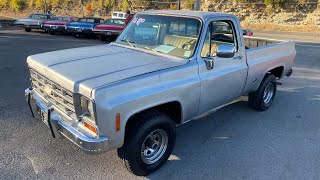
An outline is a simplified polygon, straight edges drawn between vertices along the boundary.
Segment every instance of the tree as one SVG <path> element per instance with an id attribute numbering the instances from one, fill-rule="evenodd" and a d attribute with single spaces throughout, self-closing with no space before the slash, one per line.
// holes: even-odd
<path id="1" fill-rule="evenodd" d="M 277 6 L 281 6 L 287 1 L 285 0 L 264 0 L 264 4 L 267 6 L 272 6 L 273 7 Z"/>
<path id="2" fill-rule="evenodd" d="M 10 3 L 10 7 L 16 11 L 20 11 L 24 8 L 25 4 L 25 1 L 23 0 L 11 0 Z"/>

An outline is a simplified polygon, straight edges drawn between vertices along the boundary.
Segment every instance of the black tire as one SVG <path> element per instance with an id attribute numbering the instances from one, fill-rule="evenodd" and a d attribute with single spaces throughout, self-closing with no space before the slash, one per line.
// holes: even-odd
<path id="1" fill-rule="evenodd" d="M 115 41 L 116 37 L 108 37 L 105 39 L 107 40 L 105 41 L 109 43 Z"/>
<path id="2" fill-rule="evenodd" d="M 118 149 L 118 153 L 119 157 L 123 160 L 126 167 L 129 171 L 136 175 L 140 176 L 144 176 L 149 174 L 160 168 L 167 160 L 171 154 L 175 144 L 176 134 L 175 124 L 172 119 L 165 114 L 157 111 L 148 111 L 148 112 L 138 115 L 130 121 L 126 130 L 125 141 L 123 147 Z M 162 131 L 166 132 L 167 138 L 167 144 L 166 149 L 162 151 L 164 153 L 154 162 L 145 163 L 147 161 L 144 157 L 141 152 L 143 147 L 147 147 L 148 145 L 144 146 L 142 145 L 147 144 L 147 137 L 154 132 L 158 131 Z M 159 139 L 164 140 L 159 138 Z"/>
<path id="3" fill-rule="evenodd" d="M 31 32 L 31 29 L 29 28 L 25 28 L 26 33 L 27 32 Z"/>
<path id="4" fill-rule="evenodd" d="M 260 111 L 264 111 L 268 109 L 271 105 L 273 102 L 274 98 L 276 94 L 277 85 L 276 81 L 276 77 L 272 74 L 267 74 L 264 78 L 259 87 L 257 91 L 250 93 L 249 94 L 249 98 L 248 103 L 249 101 L 249 106 L 255 110 Z M 265 95 L 265 91 L 270 92 Z"/>
<path id="5" fill-rule="evenodd" d="M 102 41 L 106 41 L 106 38 L 104 36 L 98 35 L 98 38 Z"/>
<path id="6" fill-rule="evenodd" d="M 50 36 L 51 35 L 55 35 L 57 33 L 54 31 L 49 31 Z"/>
<path id="7" fill-rule="evenodd" d="M 80 36 L 80 35 L 76 33 L 71 34 L 74 36 L 72 37 L 79 38 Z"/>

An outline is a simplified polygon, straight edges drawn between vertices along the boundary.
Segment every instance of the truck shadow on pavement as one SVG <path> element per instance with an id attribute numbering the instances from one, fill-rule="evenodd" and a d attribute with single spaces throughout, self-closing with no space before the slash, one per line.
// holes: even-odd
<path id="1" fill-rule="evenodd" d="M 305 150 L 305 148 L 310 146 L 320 148 L 320 137 L 319 133 L 320 123 L 313 113 L 313 115 L 308 114 L 308 112 L 317 112 L 319 118 L 320 96 L 320 86 L 318 87 L 308 87 L 296 89 L 290 91 L 282 90 L 278 91 L 273 104 L 270 109 L 264 112 L 256 112 L 248 107 L 246 100 L 242 100 L 222 108 L 206 117 L 188 123 L 177 128 L 177 135 L 176 146 L 168 162 L 158 171 L 148 176 L 151 179 L 208 179 L 229 179 L 265 177 L 273 177 L 278 178 L 287 173 L 286 168 L 286 163 L 294 163 L 293 168 L 299 169 L 301 165 L 292 158 L 293 154 L 298 158 L 304 159 L 299 163 L 308 164 L 310 160 L 305 159 L 306 154 L 318 153 L 316 149 Z M 296 154 L 302 149 L 304 150 L 301 154 Z M 312 134 L 318 134 L 318 136 L 312 136 Z M 304 144 L 309 144 L 306 146 L 300 146 Z M 273 174 L 266 173 L 271 171 Z M 298 172 L 289 172 L 293 174 Z M 313 140 L 317 141 L 316 145 Z"/>

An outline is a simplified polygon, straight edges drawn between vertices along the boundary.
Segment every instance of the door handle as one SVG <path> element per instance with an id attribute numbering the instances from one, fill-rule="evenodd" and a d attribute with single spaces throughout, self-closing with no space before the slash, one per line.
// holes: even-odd
<path id="1" fill-rule="evenodd" d="M 234 57 L 232 58 L 234 59 L 238 59 L 240 60 L 244 57 L 242 56 L 236 56 Z"/>

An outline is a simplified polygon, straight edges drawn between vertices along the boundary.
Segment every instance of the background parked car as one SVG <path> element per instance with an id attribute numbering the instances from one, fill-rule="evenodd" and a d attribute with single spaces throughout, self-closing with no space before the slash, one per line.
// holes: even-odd
<path id="1" fill-rule="evenodd" d="M 90 36 L 94 35 L 93 34 L 93 30 L 95 26 L 99 23 L 103 23 L 104 20 L 102 18 L 86 17 L 85 18 L 81 18 L 76 22 L 71 22 L 66 25 L 66 32 L 71 33 L 76 37 L 78 37 L 82 34 Z"/>
<path id="2" fill-rule="evenodd" d="M 60 17 L 55 17 L 51 20 L 43 22 L 42 23 L 41 25 L 43 30 L 47 31 L 52 35 L 53 35 L 57 32 L 64 32 L 66 31 L 66 27 L 67 23 L 77 21 L 78 19 L 77 17 L 69 16 L 62 16 Z"/>
<path id="3" fill-rule="evenodd" d="M 107 20 L 103 23 L 96 26 L 93 30 L 98 36 L 100 40 L 105 41 L 105 40 L 109 42 L 115 40 L 120 33 L 122 32 L 126 25 L 125 21 L 126 22 L 130 22 L 133 16 L 128 16 L 128 18 L 126 19 L 118 19 L 120 18 L 113 19 L 109 19 Z"/>
<path id="4" fill-rule="evenodd" d="M 113 12 L 112 15 L 113 20 L 115 18 L 126 19 L 126 14 L 128 13 L 124 12 Z"/>
<path id="5" fill-rule="evenodd" d="M 243 35 L 248 36 L 253 36 L 253 32 L 252 31 L 248 29 L 244 29 L 243 31 Z"/>
<path id="6" fill-rule="evenodd" d="M 53 18 L 55 16 L 52 14 L 32 14 L 26 18 L 21 19 L 16 21 L 14 24 L 16 25 L 24 28 L 26 32 L 30 32 L 33 29 L 41 29 L 41 23 L 45 21 L 47 21 Z"/>

